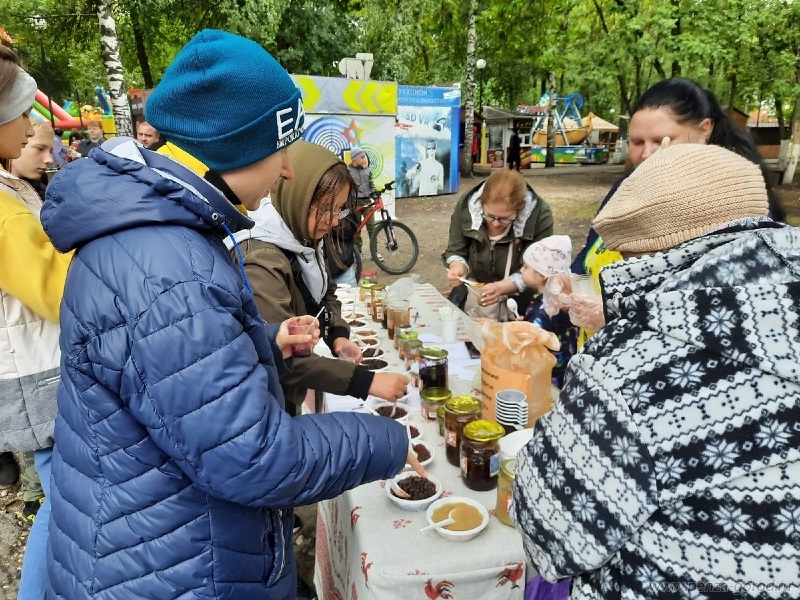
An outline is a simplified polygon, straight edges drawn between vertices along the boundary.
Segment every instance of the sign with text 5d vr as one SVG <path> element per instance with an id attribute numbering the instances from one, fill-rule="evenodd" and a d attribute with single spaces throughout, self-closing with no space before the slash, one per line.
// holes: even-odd
<path id="1" fill-rule="evenodd" d="M 459 144 L 461 91 L 455 88 L 409 86 L 399 86 L 398 105 L 398 118 L 395 126 L 397 197 L 423 196 L 456 193 L 459 185 Z"/>
<path id="2" fill-rule="evenodd" d="M 304 139 L 325 147 L 350 164 L 350 152 L 357 147 L 365 150 L 376 188 L 380 190 L 389 182 L 395 179 L 395 117 L 397 110 L 397 84 L 393 82 L 371 81 L 324 77 L 291 75 L 293 80 L 302 93 L 305 113 L 305 126 Z M 384 201 L 389 202 L 391 212 L 394 204 L 388 192 L 384 197 Z"/>

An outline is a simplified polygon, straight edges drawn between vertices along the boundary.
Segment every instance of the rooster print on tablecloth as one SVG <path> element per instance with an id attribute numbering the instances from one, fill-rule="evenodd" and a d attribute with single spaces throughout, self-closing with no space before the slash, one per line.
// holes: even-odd
<path id="1" fill-rule="evenodd" d="M 511 583 L 511 589 L 519 588 L 520 586 L 517 582 L 521 579 L 525 571 L 523 563 L 517 563 L 513 565 L 507 565 L 497 577 L 498 581 L 497 582 L 496 587 L 504 586 L 509 583 Z"/>
<path id="2" fill-rule="evenodd" d="M 432 579 L 428 579 L 424 590 L 427 597 L 431 600 L 435 600 L 439 599 L 444 600 L 449 600 L 453 598 L 452 589 L 455 587 L 453 583 L 447 580 L 442 580 L 434 585 Z"/>

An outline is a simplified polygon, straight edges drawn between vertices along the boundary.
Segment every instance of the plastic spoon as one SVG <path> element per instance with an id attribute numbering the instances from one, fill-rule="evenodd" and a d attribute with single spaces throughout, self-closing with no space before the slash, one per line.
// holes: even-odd
<path id="1" fill-rule="evenodd" d="M 507 307 L 514 315 L 518 320 L 520 316 L 518 312 L 518 306 L 516 300 L 512 298 L 508 298 L 507 301 Z"/>
<path id="2" fill-rule="evenodd" d="M 463 277 L 458 277 L 458 280 L 464 283 L 470 287 L 482 287 L 484 284 L 475 281 L 469 280 Z"/>
<path id="3" fill-rule="evenodd" d="M 324 310 L 324 305 L 319 311 L 305 332 L 305 334 L 309 334 L 310 331 L 314 325 L 318 320 L 318 318 L 322 313 Z"/>
<path id="4" fill-rule="evenodd" d="M 410 499 L 411 495 L 407 492 L 401 488 L 397 484 L 394 480 L 387 480 L 391 490 L 397 496 L 406 499 Z"/>
<path id="5" fill-rule="evenodd" d="M 452 509 L 446 519 L 433 523 L 424 527 L 420 529 L 421 533 L 429 530 L 442 528 L 455 522 L 453 515 L 456 509 Z"/>

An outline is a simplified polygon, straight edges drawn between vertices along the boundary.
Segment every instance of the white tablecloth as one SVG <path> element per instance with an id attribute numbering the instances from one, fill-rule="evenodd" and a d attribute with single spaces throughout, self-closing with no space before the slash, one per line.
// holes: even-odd
<path id="1" fill-rule="evenodd" d="M 350 491 L 332 500 L 318 503 L 315 585 L 320 599 L 377 600 L 441 598 L 478 599 L 489 598 L 501 600 L 523 598 L 525 582 L 533 573 L 526 576 L 526 564 L 521 538 L 515 529 L 500 522 L 494 515 L 497 491 L 477 492 L 468 489 L 462 482 L 459 469 L 448 462 L 445 455 L 444 438 L 438 435 L 435 423 L 425 422 L 423 439 L 435 447 L 435 458 L 427 470 L 443 482 L 444 495 L 465 495 L 480 501 L 490 512 L 490 523 L 474 540 L 461 543 L 446 540 L 433 531 L 422 533 L 419 529 L 427 524 L 424 511 L 406 512 L 395 506 L 387 497 L 383 482 L 373 482 Z M 421 338 L 431 344 L 436 342 L 440 332 L 437 308 L 448 301 L 429 285 L 421 285 L 411 295 L 412 321 Z M 472 393 L 480 361 L 469 360 L 463 342 L 451 346 L 450 387 L 454 394 Z M 362 402 L 352 398 L 327 395 L 326 401 L 327 410 L 358 410 Z M 391 370 L 403 370 L 404 366 L 397 358 L 391 342 L 382 329 L 380 346 L 385 349 Z M 478 331 L 469 318 L 462 314 L 459 330 L 459 339 L 468 339 Z M 418 399 L 412 394 L 409 404 L 413 408 Z M 412 419 L 422 421 L 421 415 L 412 414 Z"/>

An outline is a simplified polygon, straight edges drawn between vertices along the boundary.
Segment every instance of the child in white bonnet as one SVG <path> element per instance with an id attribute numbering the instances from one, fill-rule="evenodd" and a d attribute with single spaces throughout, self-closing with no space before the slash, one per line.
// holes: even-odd
<path id="1" fill-rule="evenodd" d="M 562 387 L 564 374 L 567 364 L 576 351 L 577 329 L 570 321 L 568 311 L 562 310 L 552 317 L 545 312 L 543 305 L 543 294 L 548 278 L 556 274 L 569 272 L 572 258 L 571 253 L 572 248 L 570 238 L 565 235 L 553 235 L 532 244 L 527 248 L 523 255 L 524 264 L 521 270 L 523 282 L 537 293 L 525 311 L 523 320 L 537 324 L 542 328 L 555 334 L 559 338 L 561 349 L 555 353 L 557 363 L 553 370 L 553 384 L 560 388 Z"/>

